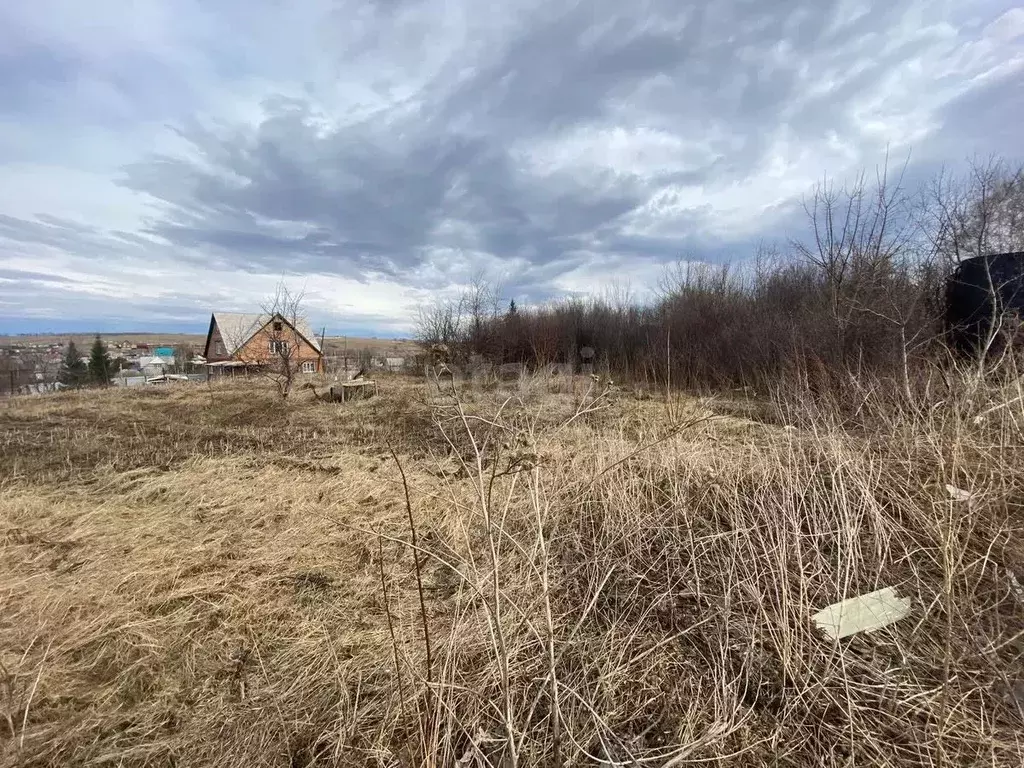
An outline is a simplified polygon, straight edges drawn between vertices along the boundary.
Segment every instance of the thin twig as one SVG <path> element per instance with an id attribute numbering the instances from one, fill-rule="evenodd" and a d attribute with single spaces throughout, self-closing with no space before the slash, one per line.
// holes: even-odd
<path id="1" fill-rule="evenodd" d="M 378 567 L 388 628 L 391 640 L 396 673 L 396 677 L 403 719 L 405 715 L 405 693 L 402 678 L 400 660 L 398 650 L 398 645 L 392 619 L 383 563 L 383 538 L 378 534 Z"/>
<path id="2" fill-rule="evenodd" d="M 418 540 L 407 479 L 402 464 L 392 446 L 388 442 L 388 449 L 396 463 L 401 476 L 405 499 L 408 522 L 410 529 L 415 571 L 423 631 L 426 661 L 425 676 L 429 691 L 432 684 L 432 654 L 428 621 L 423 588 L 420 563 L 418 551 Z"/>

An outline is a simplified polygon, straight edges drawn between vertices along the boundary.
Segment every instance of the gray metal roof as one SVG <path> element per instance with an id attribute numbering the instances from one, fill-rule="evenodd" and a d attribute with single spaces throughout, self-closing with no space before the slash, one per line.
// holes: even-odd
<path id="1" fill-rule="evenodd" d="M 272 315 L 265 313 L 235 313 L 213 312 L 214 321 L 219 329 L 228 354 L 233 355 L 262 328 L 271 320 Z M 290 325 L 294 325 L 296 331 L 307 340 L 317 352 L 322 353 L 319 340 L 306 319 L 301 317 L 293 324 L 287 318 L 282 316 L 282 320 Z"/>
<path id="2" fill-rule="evenodd" d="M 213 315 L 215 323 L 220 331 L 227 353 L 233 356 L 265 323 L 258 322 L 263 315 L 257 314 L 235 313 L 215 312 Z"/>

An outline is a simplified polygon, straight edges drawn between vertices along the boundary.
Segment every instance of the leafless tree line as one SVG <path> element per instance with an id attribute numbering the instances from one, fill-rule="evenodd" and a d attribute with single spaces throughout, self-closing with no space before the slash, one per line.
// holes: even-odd
<path id="1" fill-rule="evenodd" d="M 954 265 L 975 255 L 1024 250 L 1024 168 L 993 158 L 970 162 L 967 172 L 959 175 L 945 170 L 921 188 L 908 189 L 905 165 L 895 170 L 888 162 L 842 186 L 827 178 L 811 191 L 805 203 L 809 234 L 780 248 L 763 246 L 753 257 L 737 265 L 711 265 L 685 259 L 666 270 L 656 301 L 640 305 L 625 294 L 603 298 L 570 298 L 539 307 L 516 307 L 500 297 L 497 289 L 478 277 L 464 294 L 421 310 L 418 339 L 426 345 L 444 344 L 457 362 L 479 353 L 493 362 L 578 362 L 578 350 L 586 345 L 597 350 L 597 363 L 613 374 L 690 387 L 754 385 L 790 377 L 827 379 L 866 373 L 890 378 L 909 398 L 918 369 L 934 358 L 942 342 L 943 284 Z"/>

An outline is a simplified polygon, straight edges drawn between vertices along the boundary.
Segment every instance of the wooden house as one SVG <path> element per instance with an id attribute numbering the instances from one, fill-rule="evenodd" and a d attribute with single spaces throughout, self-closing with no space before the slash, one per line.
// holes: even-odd
<path id="1" fill-rule="evenodd" d="M 290 321 L 280 314 L 251 314 L 214 312 L 211 317 L 204 353 L 209 368 L 257 368 L 290 365 L 295 372 L 315 373 L 323 371 L 323 356 L 320 341 L 305 320 Z"/>

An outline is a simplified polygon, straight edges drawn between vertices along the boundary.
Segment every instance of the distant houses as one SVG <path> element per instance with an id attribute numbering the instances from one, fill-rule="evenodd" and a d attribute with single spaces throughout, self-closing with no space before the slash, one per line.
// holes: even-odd
<path id="1" fill-rule="evenodd" d="M 327 374 L 334 382 L 349 379 L 359 371 L 386 371 L 394 373 L 417 370 L 418 359 L 411 345 L 396 344 L 399 340 L 341 337 L 322 339 L 306 321 L 290 321 L 280 314 L 251 314 L 214 312 L 210 316 L 205 342 L 187 334 L 150 334 L 134 340 L 121 333 L 103 339 L 110 354 L 113 385 L 119 386 L 139 386 L 158 381 L 185 379 L 200 381 L 217 375 L 250 372 L 287 360 L 292 373 Z M 14 339 L 0 345 L 0 394 L 54 390 L 69 340 L 73 340 L 82 352 L 86 349 L 81 337 L 69 337 L 63 340 Z M 82 354 L 81 361 L 87 364 L 90 356 Z"/>

